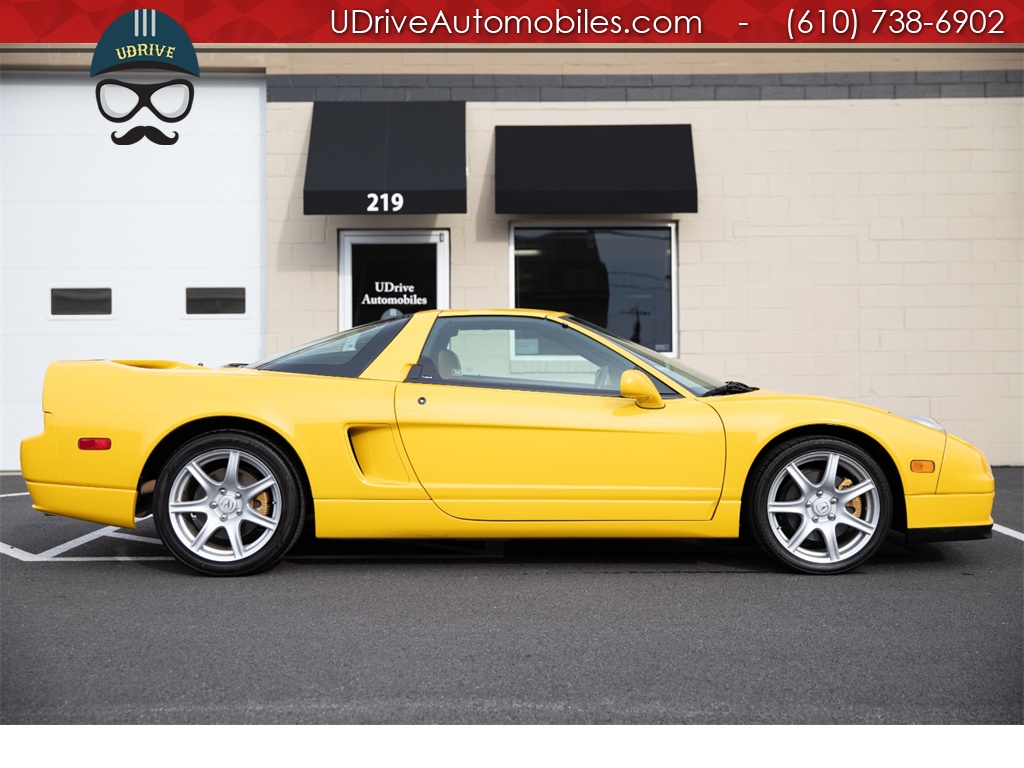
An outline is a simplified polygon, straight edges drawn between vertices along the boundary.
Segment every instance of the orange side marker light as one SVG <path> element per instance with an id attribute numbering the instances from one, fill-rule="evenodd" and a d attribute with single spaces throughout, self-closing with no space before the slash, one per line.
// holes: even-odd
<path id="1" fill-rule="evenodd" d="M 917 473 L 934 473 L 935 469 L 935 462 L 930 460 L 912 460 L 910 467 L 912 472 Z"/>

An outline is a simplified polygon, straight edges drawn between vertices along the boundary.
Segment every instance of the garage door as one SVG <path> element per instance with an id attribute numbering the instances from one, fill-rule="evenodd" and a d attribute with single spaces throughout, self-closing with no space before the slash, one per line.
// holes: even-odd
<path id="1" fill-rule="evenodd" d="M 40 390 L 46 365 L 56 359 L 161 358 L 213 365 L 256 360 L 262 353 L 265 291 L 265 82 L 247 77 L 203 77 L 196 81 L 193 108 L 181 122 L 156 125 L 180 139 L 165 147 L 146 139 L 130 145 L 115 145 L 110 133 L 122 136 L 133 123 L 110 123 L 98 110 L 94 82 L 85 74 L 4 74 L 0 86 L 0 249 L 2 286 L 2 346 L 0 350 L 0 470 L 18 469 L 19 440 L 41 430 Z"/>

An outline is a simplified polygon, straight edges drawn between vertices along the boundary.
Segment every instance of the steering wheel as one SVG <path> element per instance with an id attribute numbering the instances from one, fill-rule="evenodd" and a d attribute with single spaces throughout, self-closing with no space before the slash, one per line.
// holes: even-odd
<path id="1" fill-rule="evenodd" d="M 594 381 L 594 387 L 597 389 L 604 389 L 609 380 L 609 366 L 605 365 L 596 370 Z"/>

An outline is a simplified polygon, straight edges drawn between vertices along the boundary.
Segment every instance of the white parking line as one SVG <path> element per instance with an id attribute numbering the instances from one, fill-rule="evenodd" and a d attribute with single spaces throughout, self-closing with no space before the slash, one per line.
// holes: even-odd
<path id="1" fill-rule="evenodd" d="M 101 538 L 116 538 L 145 543 L 162 544 L 158 538 L 140 536 L 122 532 L 116 526 L 107 526 L 57 546 L 38 554 L 30 553 L 7 544 L 0 542 L 0 552 L 23 562 L 88 562 L 119 561 L 126 562 L 159 560 L 166 561 L 175 559 L 169 556 L 140 557 L 136 556 L 99 556 L 81 557 L 77 556 L 59 557 L 64 553 L 82 545 Z"/>
<path id="2" fill-rule="evenodd" d="M 39 555 L 40 558 L 49 559 L 84 544 L 105 536 L 117 530 L 117 526 L 108 526 L 92 532 L 45 551 Z"/>
<path id="3" fill-rule="evenodd" d="M 0 554 L 4 554 L 23 562 L 32 562 L 40 560 L 39 556 L 0 542 Z"/>
<path id="4" fill-rule="evenodd" d="M 0 498 L 7 498 L 14 497 L 27 496 L 30 494 L 27 492 L 19 492 L 21 493 L 16 493 L 0 494 Z"/>
<path id="5" fill-rule="evenodd" d="M 992 525 L 994 531 L 1011 537 L 1024 542 L 1024 533 L 996 524 Z"/>
<path id="6" fill-rule="evenodd" d="M 109 537 L 145 543 L 162 544 L 163 543 L 159 538 L 142 536 L 132 534 L 124 533 L 120 531 L 115 531 L 107 534 Z"/>
<path id="7" fill-rule="evenodd" d="M 175 559 L 171 556 L 106 556 L 102 557 L 70 556 L 68 557 L 46 558 L 44 562 L 56 562 L 60 563 L 69 562 L 138 562 L 161 561 L 172 561 Z"/>
<path id="8" fill-rule="evenodd" d="M 112 562 L 173 561 L 173 556 L 152 556 L 148 557 L 124 556 L 82 557 L 75 556 L 63 557 L 56 557 L 30 553 L 0 542 L 0 554 L 6 555 L 23 562 L 48 562 L 53 563 L 76 562 Z"/>

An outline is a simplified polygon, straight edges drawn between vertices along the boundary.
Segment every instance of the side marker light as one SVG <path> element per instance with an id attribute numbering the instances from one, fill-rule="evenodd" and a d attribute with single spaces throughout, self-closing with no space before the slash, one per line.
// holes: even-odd
<path id="1" fill-rule="evenodd" d="M 934 473 L 935 469 L 935 462 L 930 460 L 912 460 L 910 467 L 912 472 L 917 473 Z"/>
<path id="2" fill-rule="evenodd" d="M 111 438 L 81 438 L 78 442 L 78 448 L 81 450 L 109 450 L 111 447 Z"/>

